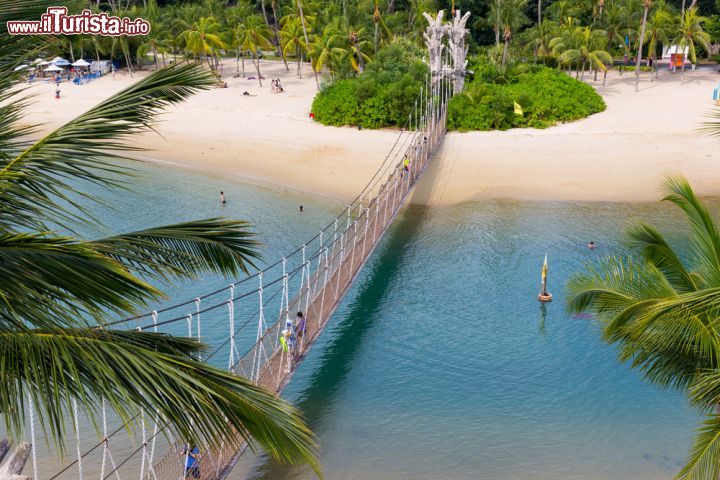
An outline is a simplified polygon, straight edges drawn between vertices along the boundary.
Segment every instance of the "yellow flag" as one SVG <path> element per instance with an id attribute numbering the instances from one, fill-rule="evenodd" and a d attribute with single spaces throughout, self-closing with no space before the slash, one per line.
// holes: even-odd
<path id="1" fill-rule="evenodd" d="M 523 112 L 522 108 L 520 104 L 514 101 L 514 112 L 516 115 L 523 116 Z"/>

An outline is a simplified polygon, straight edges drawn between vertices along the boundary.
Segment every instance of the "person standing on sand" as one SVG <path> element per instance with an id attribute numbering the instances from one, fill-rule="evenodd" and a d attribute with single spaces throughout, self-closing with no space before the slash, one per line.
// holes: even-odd
<path id="1" fill-rule="evenodd" d="M 226 201 L 225 196 L 223 190 L 222 192 L 221 190 L 220 195 L 221 204 L 225 205 L 226 203 Z"/>

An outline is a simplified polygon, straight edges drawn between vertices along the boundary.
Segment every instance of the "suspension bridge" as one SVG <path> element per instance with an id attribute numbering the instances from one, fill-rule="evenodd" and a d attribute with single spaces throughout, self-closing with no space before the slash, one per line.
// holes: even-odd
<path id="1" fill-rule="evenodd" d="M 469 15 L 456 12 L 450 23 L 443 23 L 441 10 L 435 18 L 425 14 L 429 23 L 425 35 L 429 56 L 430 74 L 391 150 L 361 193 L 332 221 L 311 239 L 284 257 L 254 274 L 223 288 L 186 301 L 134 317 L 110 322 L 108 326 L 164 331 L 177 334 L 178 326 L 187 327 L 187 335 L 203 339 L 203 329 L 225 329 L 228 338 L 203 360 L 216 361 L 226 354 L 228 369 L 279 395 L 288 384 L 408 198 L 445 136 L 448 101 L 452 96 L 462 90 L 466 68 L 465 23 Z M 80 418 L 75 404 L 73 411 L 76 458 L 46 477 L 50 480 L 90 476 L 101 479 L 184 480 L 188 474 L 185 468 L 187 456 L 183 440 L 172 438 L 172 429 L 152 412 L 139 412 L 135 419 L 140 429 L 135 448 L 120 440 L 128 434 L 123 424 L 109 431 L 110 413 L 101 401 L 101 438 L 92 444 L 81 438 Z M 218 445 L 201 445 L 202 459 L 191 477 L 206 480 L 225 479 L 248 447 L 238 434 L 235 442 Z M 29 422 L 32 445 L 36 445 L 33 406 L 29 399 Z M 33 478 L 40 478 L 36 448 L 31 448 Z M 296 312 L 303 312 L 304 320 L 299 324 L 295 320 Z M 288 332 L 297 333 L 287 348 Z M 250 347 L 243 351 L 237 346 L 249 343 Z"/>

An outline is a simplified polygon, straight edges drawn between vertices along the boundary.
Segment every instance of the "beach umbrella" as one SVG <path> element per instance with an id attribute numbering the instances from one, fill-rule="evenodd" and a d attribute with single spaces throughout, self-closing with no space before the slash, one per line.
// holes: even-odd
<path id="1" fill-rule="evenodd" d="M 48 65 L 52 62 L 48 61 L 42 60 L 37 64 L 41 66 L 46 65 Z"/>
<path id="2" fill-rule="evenodd" d="M 79 67 L 87 67 L 91 65 L 91 64 L 83 59 L 81 59 L 77 61 L 73 63 L 72 62 L 72 66 Z"/>
<path id="3" fill-rule="evenodd" d="M 32 63 L 35 64 L 42 64 L 43 62 L 47 63 L 49 62 L 45 62 L 42 58 L 37 57 Z"/>
<path id="4" fill-rule="evenodd" d="M 53 65 L 50 66 L 44 69 L 44 71 L 49 72 L 58 71 L 62 71 L 63 69 L 57 66 Z"/>
<path id="5" fill-rule="evenodd" d="M 56 57 L 50 62 L 54 65 L 59 66 L 65 66 L 70 65 L 70 62 L 67 60 L 60 57 Z"/>

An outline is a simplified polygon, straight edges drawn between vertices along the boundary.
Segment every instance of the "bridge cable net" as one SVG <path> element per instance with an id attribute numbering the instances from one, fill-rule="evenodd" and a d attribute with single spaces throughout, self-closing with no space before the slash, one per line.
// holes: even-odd
<path id="1" fill-rule="evenodd" d="M 446 131 L 447 104 L 453 93 L 451 74 L 444 69 L 429 76 L 390 151 L 365 187 L 344 210 L 312 238 L 278 261 L 251 275 L 225 287 L 186 301 L 140 315 L 106 323 L 101 328 L 124 328 L 159 331 L 202 339 L 202 332 L 220 328 L 228 332 L 227 339 L 202 360 L 210 361 L 222 353 L 226 354 L 228 369 L 279 395 L 290 380 L 399 211 L 440 143 Z M 185 442 L 174 437 L 172 428 L 155 412 L 140 411 L 131 421 L 132 426 L 121 425 L 108 433 L 109 414 L 104 399 L 98 399 L 102 422 L 102 439 L 90 445 L 82 441 L 77 408 L 73 404 L 73 418 L 77 458 L 46 478 L 50 480 L 88 477 L 104 479 L 176 480 L 188 478 L 221 479 L 226 477 L 248 446 L 237 431 L 236 441 L 221 445 L 198 445 L 202 456 L 192 469 L 187 469 L 188 455 Z M 33 472 L 36 479 L 40 477 L 33 448 Z M 237 343 L 253 344 L 241 354 Z M 30 422 L 33 446 L 35 442 L 34 418 Z M 297 312 L 303 312 L 304 321 L 295 322 Z M 127 442 L 128 431 L 133 442 Z M 32 403 L 28 408 L 32 417 Z"/>

